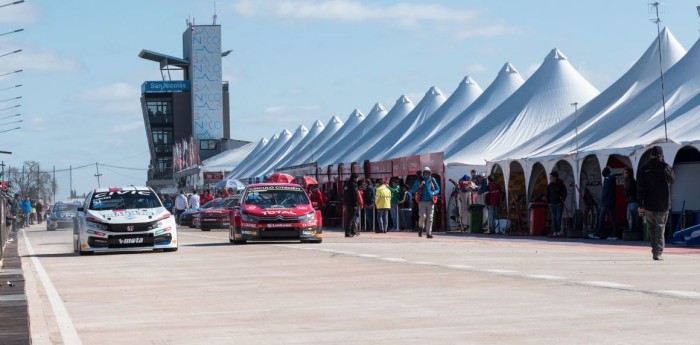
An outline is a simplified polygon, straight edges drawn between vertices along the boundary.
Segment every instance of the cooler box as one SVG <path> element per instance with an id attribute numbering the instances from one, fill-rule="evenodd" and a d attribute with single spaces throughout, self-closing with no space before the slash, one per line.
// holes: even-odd
<path id="1" fill-rule="evenodd" d="M 529 212 L 530 234 L 532 236 L 542 236 L 545 232 L 547 204 L 543 202 L 533 202 L 529 204 Z"/>

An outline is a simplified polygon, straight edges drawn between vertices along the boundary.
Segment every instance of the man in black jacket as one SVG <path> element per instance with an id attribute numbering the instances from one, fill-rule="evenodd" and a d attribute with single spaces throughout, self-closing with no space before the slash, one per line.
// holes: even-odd
<path id="1" fill-rule="evenodd" d="M 601 200 L 598 211 L 598 222 L 597 222 L 594 234 L 589 235 L 589 238 L 605 238 L 602 233 L 605 221 L 607 216 L 610 220 L 612 228 L 610 235 L 606 239 L 613 240 L 617 240 L 616 233 L 617 233 L 615 209 L 615 189 L 616 183 L 615 178 L 612 174 L 610 167 L 606 167 L 602 170 L 603 182 L 603 190 Z"/>
<path id="2" fill-rule="evenodd" d="M 349 180 L 344 184 L 343 191 L 343 203 L 345 207 L 344 222 L 345 237 L 359 236 L 359 224 L 358 217 L 359 213 L 358 187 L 357 183 L 358 179 L 358 175 L 356 173 L 352 173 Z"/>
<path id="3" fill-rule="evenodd" d="M 649 231 L 653 257 L 654 260 L 663 260 L 662 255 L 664 247 L 664 235 L 665 227 L 671 207 L 671 185 L 675 178 L 675 176 L 671 166 L 664 162 L 662 148 L 658 146 L 654 146 L 651 150 L 650 160 L 643 168 L 638 171 L 637 182 L 637 193 L 639 206 L 638 211 L 640 215 L 645 217 L 647 222 Z"/>
<path id="4" fill-rule="evenodd" d="M 562 180 L 559 179 L 558 173 L 555 171 L 550 173 L 550 182 L 547 187 L 546 198 L 547 202 L 549 205 L 551 220 L 551 236 L 564 236 L 561 224 L 563 209 L 563 205 L 567 197 L 567 190 L 565 185 Z"/>

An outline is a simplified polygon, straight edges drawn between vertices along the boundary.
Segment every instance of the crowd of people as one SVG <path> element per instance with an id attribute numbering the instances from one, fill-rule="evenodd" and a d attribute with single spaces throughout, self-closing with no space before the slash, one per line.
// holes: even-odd
<path id="1" fill-rule="evenodd" d="M 201 194 L 195 189 L 190 193 L 186 193 L 182 190 L 177 194 L 174 197 L 169 195 L 163 195 L 161 198 L 165 207 L 172 211 L 176 218 L 176 222 L 179 224 L 179 219 L 181 214 L 190 209 L 199 209 L 201 205 L 203 205 L 212 200 L 220 198 L 225 198 L 233 195 L 235 192 L 233 188 L 229 188 L 227 189 L 213 189 L 215 190 L 205 189 Z"/>
<path id="2" fill-rule="evenodd" d="M 7 224 L 11 224 L 12 231 L 16 231 L 22 228 L 35 224 L 41 224 L 45 217 L 45 208 L 43 202 L 40 200 L 32 200 L 29 196 L 23 197 L 18 193 L 15 193 L 11 198 L 5 198 L 6 218 Z"/>

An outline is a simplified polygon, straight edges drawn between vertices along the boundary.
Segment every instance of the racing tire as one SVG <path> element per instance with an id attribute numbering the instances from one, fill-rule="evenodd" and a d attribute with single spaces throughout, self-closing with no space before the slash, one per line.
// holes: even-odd
<path id="1" fill-rule="evenodd" d="M 247 243 L 247 241 L 245 240 L 237 240 L 229 239 L 230 243 L 234 244 L 235 245 L 243 245 Z"/>
<path id="2" fill-rule="evenodd" d="M 94 253 L 94 251 L 88 251 L 78 250 L 78 254 L 81 256 L 86 256 L 93 255 Z"/>
<path id="3" fill-rule="evenodd" d="M 211 229 L 206 228 L 202 228 L 201 231 L 211 231 Z"/>
<path id="4" fill-rule="evenodd" d="M 174 247 L 176 248 L 165 248 L 164 247 L 163 252 L 174 252 L 178 250 L 178 247 Z"/>
<path id="5" fill-rule="evenodd" d="M 188 225 L 189 228 L 195 228 L 195 226 L 193 225 Z"/>
<path id="6" fill-rule="evenodd" d="M 318 239 L 316 240 L 311 240 L 305 241 L 309 243 L 313 243 L 317 244 L 322 243 L 322 239 Z"/>

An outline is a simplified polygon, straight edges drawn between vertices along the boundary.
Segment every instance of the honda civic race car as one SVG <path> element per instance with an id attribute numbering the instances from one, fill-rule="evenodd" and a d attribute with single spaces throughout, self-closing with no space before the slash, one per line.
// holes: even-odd
<path id="1" fill-rule="evenodd" d="M 55 230 L 65 228 L 73 228 L 73 218 L 76 214 L 77 210 L 82 204 L 82 202 L 77 202 L 73 201 L 67 202 L 60 201 L 55 203 L 51 209 L 51 211 L 46 217 L 46 221 L 47 231 Z"/>
<path id="2" fill-rule="evenodd" d="M 261 183 L 247 186 L 242 195 L 239 204 L 231 214 L 231 224 L 229 234 L 230 243 L 243 244 L 248 241 L 281 240 L 298 240 L 305 242 L 322 243 L 322 220 L 320 211 L 314 208 L 305 191 L 299 185 L 284 183 Z"/>
<path id="3" fill-rule="evenodd" d="M 74 250 L 81 255 L 90 254 L 97 252 L 147 250 L 160 249 L 164 251 L 174 251 L 178 250 L 176 225 L 175 218 L 165 208 L 153 190 L 149 187 L 137 187 L 132 186 L 121 188 L 105 188 L 97 189 L 89 193 L 83 205 L 78 209 L 73 231 Z"/>

